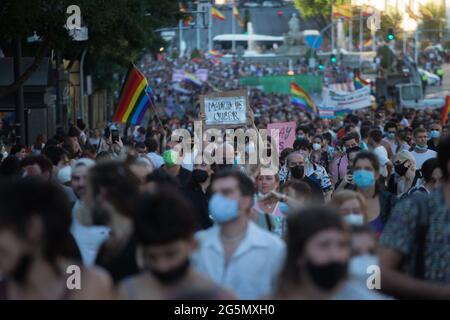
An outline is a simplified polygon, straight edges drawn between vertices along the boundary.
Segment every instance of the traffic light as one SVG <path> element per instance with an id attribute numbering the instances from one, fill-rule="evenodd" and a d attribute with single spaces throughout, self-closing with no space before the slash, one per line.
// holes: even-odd
<path id="1" fill-rule="evenodd" d="M 395 39 L 394 31 L 393 28 L 389 28 L 386 36 L 387 41 L 391 41 Z"/>
<path id="2" fill-rule="evenodd" d="M 336 55 L 332 54 L 330 57 L 330 62 L 333 64 L 337 63 L 337 60 Z"/>
<path id="3" fill-rule="evenodd" d="M 324 66 L 322 62 L 323 61 L 319 61 L 319 65 L 318 66 L 319 70 L 322 70 L 320 71 L 324 70 Z"/>

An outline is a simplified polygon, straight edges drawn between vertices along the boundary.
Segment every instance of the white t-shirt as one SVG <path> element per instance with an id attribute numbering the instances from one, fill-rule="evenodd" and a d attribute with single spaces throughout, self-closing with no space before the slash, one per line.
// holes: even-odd
<path id="1" fill-rule="evenodd" d="M 164 161 L 162 156 L 154 152 L 151 152 L 146 155 L 151 159 L 156 169 L 160 168 L 163 164 L 164 166 Z"/>
<path id="2" fill-rule="evenodd" d="M 413 155 L 415 159 L 416 163 L 416 169 L 418 170 L 422 168 L 423 163 L 429 159 L 438 157 L 437 156 L 437 153 L 434 151 L 429 149 L 424 153 L 419 153 L 414 150 L 411 152 Z"/>
<path id="3" fill-rule="evenodd" d="M 72 213 L 72 219 L 71 232 L 80 251 L 84 265 L 90 266 L 94 264 L 99 250 L 104 241 L 108 239 L 110 232 L 110 228 L 106 226 L 86 226 L 81 224 L 78 220 L 75 213 L 81 209 L 82 204 L 80 204 L 80 201 L 77 201 L 74 206 Z"/>
<path id="4" fill-rule="evenodd" d="M 373 151 L 374 153 L 377 157 L 379 161 L 380 167 L 380 173 L 383 177 L 387 177 L 387 173 L 386 164 L 391 160 L 389 160 L 387 152 L 384 146 L 377 146 Z"/>

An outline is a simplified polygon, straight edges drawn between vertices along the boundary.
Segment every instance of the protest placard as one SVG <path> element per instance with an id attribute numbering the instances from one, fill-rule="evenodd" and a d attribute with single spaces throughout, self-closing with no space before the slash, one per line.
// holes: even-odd
<path id="1" fill-rule="evenodd" d="M 270 123 L 267 127 L 268 133 L 272 138 L 275 133 L 277 129 L 279 133 L 279 150 L 280 152 L 286 148 L 292 148 L 295 140 L 296 132 L 296 121 L 288 122 Z"/>
<path id="2" fill-rule="evenodd" d="M 184 80 L 185 71 L 182 69 L 173 69 L 172 77 L 172 81 L 175 82 L 180 82 Z"/>
<path id="3" fill-rule="evenodd" d="M 246 90 L 236 90 L 238 91 L 218 92 L 206 95 L 200 97 L 201 111 L 206 116 L 205 125 L 208 127 L 219 127 L 233 128 L 245 126 L 247 122 L 248 98 Z"/>
<path id="4" fill-rule="evenodd" d="M 325 106 L 334 106 L 336 111 L 343 110 L 341 109 L 355 110 L 364 109 L 362 108 L 371 107 L 372 103 L 370 92 L 370 87 L 364 86 L 363 88 L 350 92 L 341 91 L 337 91 L 327 88 L 323 88 L 322 95 L 322 104 Z"/>

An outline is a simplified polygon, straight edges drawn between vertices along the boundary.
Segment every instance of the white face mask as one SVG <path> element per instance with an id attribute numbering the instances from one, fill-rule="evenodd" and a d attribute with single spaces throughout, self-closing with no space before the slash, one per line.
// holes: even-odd
<path id="1" fill-rule="evenodd" d="M 378 266 L 379 264 L 379 260 L 377 256 L 375 255 L 368 254 L 364 254 L 362 255 L 354 256 L 354 257 L 350 259 L 349 267 L 349 271 L 350 275 L 357 277 L 365 278 L 369 275 L 367 271 L 368 267 L 372 266 L 373 265 Z"/>
<path id="2" fill-rule="evenodd" d="M 358 214 L 352 213 L 343 217 L 346 223 L 353 226 L 360 226 L 364 224 L 364 218 L 362 214 Z"/>
<path id="3" fill-rule="evenodd" d="M 320 150 L 321 149 L 321 145 L 317 143 L 313 143 L 312 146 L 313 150 L 316 151 Z"/>

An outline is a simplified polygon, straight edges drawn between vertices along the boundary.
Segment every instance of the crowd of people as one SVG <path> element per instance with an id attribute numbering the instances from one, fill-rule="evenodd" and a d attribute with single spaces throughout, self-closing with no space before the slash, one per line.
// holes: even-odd
<path id="1" fill-rule="evenodd" d="M 181 120 L 174 118 L 152 118 L 147 127 L 112 125 L 91 131 L 81 122 L 66 131 L 58 129 L 56 135 L 47 141 L 42 136 L 30 147 L 16 144 L 8 148 L 0 166 L 0 299 L 338 299 L 449 298 L 450 261 L 447 257 L 448 210 L 450 205 L 450 127 L 440 125 L 438 112 L 419 110 L 405 110 L 400 113 L 382 107 L 358 111 L 341 118 L 322 119 L 280 103 L 280 109 L 255 91 L 247 127 L 265 128 L 268 122 L 290 120 L 297 122 L 295 143 L 279 152 L 271 143 L 265 147 L 279 157 L 279 167 L 269 173 L 261 163 L 249 164 L 244 161 L 262 145 L 251 145 L 247 140 L 244 154 L 240 154 L 234 142 L 219 137 L 216 142 L 216 162 L 192 161 L 197 155 L 175 148 L 180 141 L 172 138 L 172 132 L 179 127 L 191 129 L 194 120 L 202 120 L 198 109 Z M 67 268 L 76 265 L 81 269 L 81 290 L 71 290 L 67 285 Z"/>

